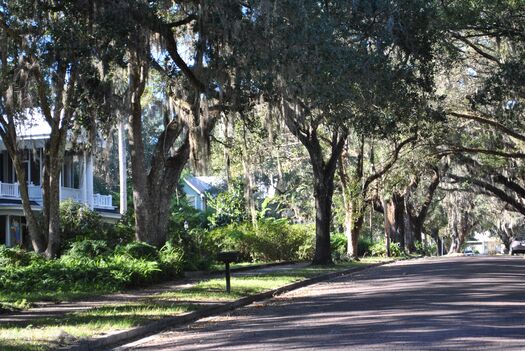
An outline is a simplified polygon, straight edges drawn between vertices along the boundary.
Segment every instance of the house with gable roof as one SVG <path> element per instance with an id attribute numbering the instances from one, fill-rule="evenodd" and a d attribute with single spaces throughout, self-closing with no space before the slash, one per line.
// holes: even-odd
<path id="1" fill-rule="evenodd" d="M 189 205 L 198 210 L 205 212 L 207 209 L 207 200 L 210 196 L 214 196 L 223 191 L 226 190 L 226 183 L 224 179 L 214 176 L 189 176 L 184 178 L 183 185 L 183 190 Z"/>

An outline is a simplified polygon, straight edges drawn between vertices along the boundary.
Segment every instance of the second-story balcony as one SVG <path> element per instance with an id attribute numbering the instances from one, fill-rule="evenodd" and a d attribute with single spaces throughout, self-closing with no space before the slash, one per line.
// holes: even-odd
<path id="1" fill-rule="evenodd" d="M 114 209 L 111 195 L 94 194 L 91 202 L 86 199 L 81 188 L 79 189 L 61 186 L 60 189 L 60 200 L 65 200 L 70 199 L 76 202 L 88 204 L 92 203 L 94 208 L 105 209 Z M 21 198 L 18 183 L 10 183 L 0 182 L 0 198 L 21 200 Z M 29 184 L 28 187 L 29 196 L 30 200 L 40 203 L 42 202 L 42 188 L 38 185 Z"/>

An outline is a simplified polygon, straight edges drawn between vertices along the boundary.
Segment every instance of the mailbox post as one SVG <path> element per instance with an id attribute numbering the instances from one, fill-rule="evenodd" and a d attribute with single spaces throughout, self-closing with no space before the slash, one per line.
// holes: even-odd
<path id="1" fill-rule="evenodd" d="M 225 268 L 226 288 L 226 292 L 229 293 L 231 292 L 230 277 L 230 263 L 233 262 L 237 262 L 239 258 L 239 252 L 231 251 L 227 251 L 229 252 L 220 252 L 217 257 L 217 259 L 225 264 Z"/>

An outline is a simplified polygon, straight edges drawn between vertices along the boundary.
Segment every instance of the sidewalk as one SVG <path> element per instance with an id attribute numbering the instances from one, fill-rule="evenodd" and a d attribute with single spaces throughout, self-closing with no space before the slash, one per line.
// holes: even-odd
<path id="1" fill-rule="evenodd" d="M 197 274 L 190 272 L 189 277 L 175 280 L 154 285 L 146 288 L 130 290 L 125 292 L 99 296 L 76 301 L 64 302 L 43 302 L 35 303 L 35 307 L 29 309 L 24 311 L 5 314 L 0 314 L 0 324 L 7 323 L 28 323 L 35 319 L 48 317 L 59 316 L 72 312 L 83 311 L 103 306 L 119 305 L 136 302 L 142 299 L 166 292 L 176 291 L 192 287 L 200 281 L 224 276 L 224 272 Z M 299 263 L 295 264 L 280 264 L 268 266 L 249 268 L 245 267 L 232 270 L 232 276 L 250 276 L 294 269 L 302 268 L 308 265 L 307 263 Z"/>

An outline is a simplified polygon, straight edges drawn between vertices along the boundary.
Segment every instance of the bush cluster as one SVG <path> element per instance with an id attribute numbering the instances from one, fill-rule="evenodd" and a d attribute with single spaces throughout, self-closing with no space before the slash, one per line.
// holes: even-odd
<path id="1" fill-rule="evenodd" d="M 314 240 L 314 228 L 309 225 L 290 224 L 284 219 L 267 218 L 259 220 L 256 225 L 246 222 L 229 224 L 229 225 L 208 230 L 197 228 L 188 231 L 184 246 L 187 268 L 204 269 L 214 262 L 219 251 L 239 251 L 243 261 L 299 261 L 311 259 L 313 254 Z"/>
<path id="2" fill-rule="evenodd" d="M 38 255 L 15 248 L 0 247 L 0 290 L 6 293 L 13 293 L 22 292 L 26 294 L 58 291 L 68 293 L 87 291 L 96 291 L 111 292 L 158 282 L 164 278 L 176 276 L 182 273 L 182 252 L 168 245 L 158 251 L 153 247 L 144 243 L 135 243 L 124 245 L 118 245 L 112 250 L 104 241 L 94 240 L 75 241 L 69 249 L 60 258 L 53 260 L 46 260 Z"/>
<path id="3" fill-rule="evenodd" d="M 370 253 L 373 257 L 374 256 L 386 257 L 386 248 L 384 243 L 382 242 L 377 242 L 370 246 Z M 399 243 L 390 243 L 390 253 L 391 257 L 401 257 L 405 256 L 405 252 L 400 247 Z"/>

